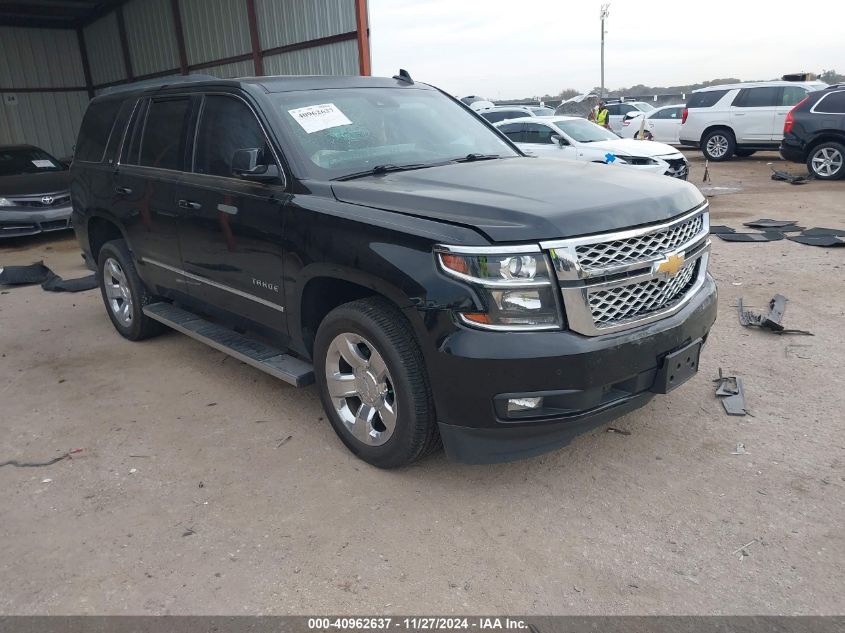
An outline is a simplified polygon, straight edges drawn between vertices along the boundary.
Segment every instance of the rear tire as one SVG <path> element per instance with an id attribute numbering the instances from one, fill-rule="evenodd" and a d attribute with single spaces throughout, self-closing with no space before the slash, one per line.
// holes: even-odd
<path id="1" fill-rule="evenodd" d="M 364 461 L 380 468 L 396 468 L 406 466 L 439 448 L 440 438 L 435 418 L 434 406 L 423 357 L 412 328 L 403 314 L 391 303 L 379 296 L 340 305 L 326 316 L 318 328 L 314 346 L 315 375 L 323 406 L 335 431 L 350 451 Z"/>
<path id="2" fill-rule="evenodd" d="M 813 148 L 809 154 L 807 160 L 808 171 L 816 178 L 824 180 L 838 180 L 845 177 L 845 145 L 834 142 L 825 142 Z"/>
<path id="3" fill-rule="evenodd" d="M 121 336 L 133 341 L 138 341 L 157 335 L 166 329 L 164 325 L 150 318 L 143 313 L 144 306 L 158 299 L 147 290 L 137 273 L 132 257 L 124 239 L 109 241 L 101 247 L 98 258 L 98 274 L 101 293 L 107 312 L 115 328 Z"/>
<path id="4" fill-rule="evenodd" d="M 706 133 L 701 140 L 701 150 L 704 156 L 709 160 L 715 162 L 720 162 L 728 160 L 734 156 L 736 144 L 735 139 L 731 131 L 724 129 L 716 129 Z"/>

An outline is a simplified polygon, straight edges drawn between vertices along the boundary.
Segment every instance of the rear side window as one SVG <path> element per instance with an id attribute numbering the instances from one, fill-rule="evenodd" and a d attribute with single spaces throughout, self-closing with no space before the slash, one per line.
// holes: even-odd
<path id="1" fill-rule="evenodd" d="M 845 114 L 845 91 L 841 91 L 837 92 L 833 92 L 823 96 L 816 104 L 812 111 L 816 113 Z"/>
<path id="2" fill-rule="evenodd" d="M 551 136 L 555 133 L 552 129 L 542 124 L 526 123 L 523 129 L 522 135 L 524 143 L 539 144 L 549 144 L 553 143 Z"/>
<path id="3" fill-rule="evenodd" d="M 785 86 L 783 89 L 780 105 L 787 106 L 793 106 L 795 105 L 805 98 L 808 92 L 805 88 L 797 86 Z"/>
<path id="4" fill-rule="evenodd" d="M 87 110 L 81 125 L 74 158 L 76 160 L 90 162 L 98 162 L 102 161 L 107 143 L 118 112 L 122 103 L 118 100 L 110 100 L 91 104 Z"/>
<path id="5" fill-rule="evenodd" d="M 507 123 L 497 127 L 497 129 L 506 136 L 513 142 L 521 142 L 522 138 L 521 134 L 523 123 Z"/>
<path id="6" fill-rule="evenodd" d="M 244 149 L 262 149 L 265 165 L 274 162 L 267 140 L 254 114 L 246 104 L 236 98 L 223 96 L 208 96 L 205 100 L 197 134 L 194 164 L 194 171 L 198 173 L 228 177 L 232 176 L 232 157 L 236 151 Z"/>
<path id="7" fill-rule="evenodd" d="M 174 170 L 182 170 L 184 166 L 185 144 L 186 130 L 190 113 L 190 102 L 188 98 L 155 100 L 150 103 L 146 118 L 141 141 L 139 165 Z"/>
<path id="8" fill-rule="evenodd" d="M 732 104 L 735 107 L 770 107 L 780 105 L 781 87 L 757 87 L 755 88 L 748 88 L 742 89 Z"/>
<path id="9" fill-rule="evenodd" d="M 700 92 L 691 94 L 687 104 L 687 108 L 702 108 L 711 107 L 716 104 L 719 100 L 729 92 L 728 90 L 712 90 L 710 91 Z"/>
<path id="10" fill-rule="evenodd" d="M 492 123 L 500 122 L 500 121 L 528 116 L 527 113 L 520 111 L 506 110 L 508 111 L 500 111 L 486 112 L 482 113 L 482 116 Z"/>

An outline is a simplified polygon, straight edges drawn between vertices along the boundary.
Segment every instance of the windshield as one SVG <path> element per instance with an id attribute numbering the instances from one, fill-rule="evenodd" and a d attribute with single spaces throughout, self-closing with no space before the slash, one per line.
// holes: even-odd
<path id="1" fill-rule="evenodd" d="M 427 166 L 464 158 L 471 154 L 511 157 L 518 155 L 504 140 L 459 105 L 435 90 L 407 88 L 348 88 L 278 93 L 273 96 L 287 135 L 313 176 L 332 179 L 362 172 L 381 165 L 402 166 L 406 165 Z"/>
<path id="2" fill-rule="evenodd" d="M 656 108 L 650 104 L 643 102 L 636 102 L 632 104 L 632 105 L 642 112 L 650 112 Z"/>
<path id="3" fill-rule="evenodd" d="M 64 170 L 64 166 L 57 160 L 42 150 L 35 148 L 22 147 L 24 148 L 0 148 L 0 176 L 9 176 L 45 172 L 60 171 Z"/>
<path id="4" fill-rule="evenodd" d="M 608 130 L 592 122 L 582 119 L 576 119 L 572 120 L 559 120 L 554 122 L 555 126 L 577 142 L 588 143 L 609 140 L 617 140 L 620 138 Z"/>
<path id="5" fill-rule="evenodd" d="M 550 116 L 554 115 L 554 110 L 550 108 L 546 107 L 539 107 L 537 108 L 531 108 L 532 113 L 536 116 Z"/>

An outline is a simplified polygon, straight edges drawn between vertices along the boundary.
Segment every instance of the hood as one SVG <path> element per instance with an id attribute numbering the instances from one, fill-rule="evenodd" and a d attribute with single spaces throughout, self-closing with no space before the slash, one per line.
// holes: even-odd
<path id="1" fill-rule="evenodd" d="M 70 185 L 70 173 L 67 169 L 62 171 L 47 171 L 40 173 L 25 174 L 0 177 L 0 197 L 17 196 L 24 196 L 61 193 L 68 192 Z"/>
<path id="2" fill-rule="evenodd" d="M 334 195 L 341 201 L 476 228 L 494 242 L 536 241 L 609 231 L 665 220 L 695 207 L 706 200 L 693 185 L 672 178 L 626 169 L 614 169 L 605 165 L 548 159 L 519 157 L 506 159 L 453 164 L 410 171 L 371 176 L 351 181 L 331 182 Z"/>
<path id="3" fill-rule="evenodd" d="M 628 139 L 619 139 L 615 140 L 601 141 L 581 144 L 586 147 L 608 151 L 615 154 L 636 156 L 641 157 L 651 157 L 662 156 L 680 153 L 677 149 L 667 144 L 651 141 Z"/>

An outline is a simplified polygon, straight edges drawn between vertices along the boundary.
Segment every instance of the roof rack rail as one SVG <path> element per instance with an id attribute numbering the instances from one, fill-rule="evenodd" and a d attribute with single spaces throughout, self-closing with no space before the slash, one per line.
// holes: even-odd
<path id="1" fill-rule="evenodd" d="M 220 78 L 209 75 L 197 74 L 191 74 L 189 75 L 175 75 L 132 82 L 108 87 L 101 90 L 100 94 L 103 95 L 113 94 L 130 90 L 158 87 L 175 84 L 218 80 Z"/>

